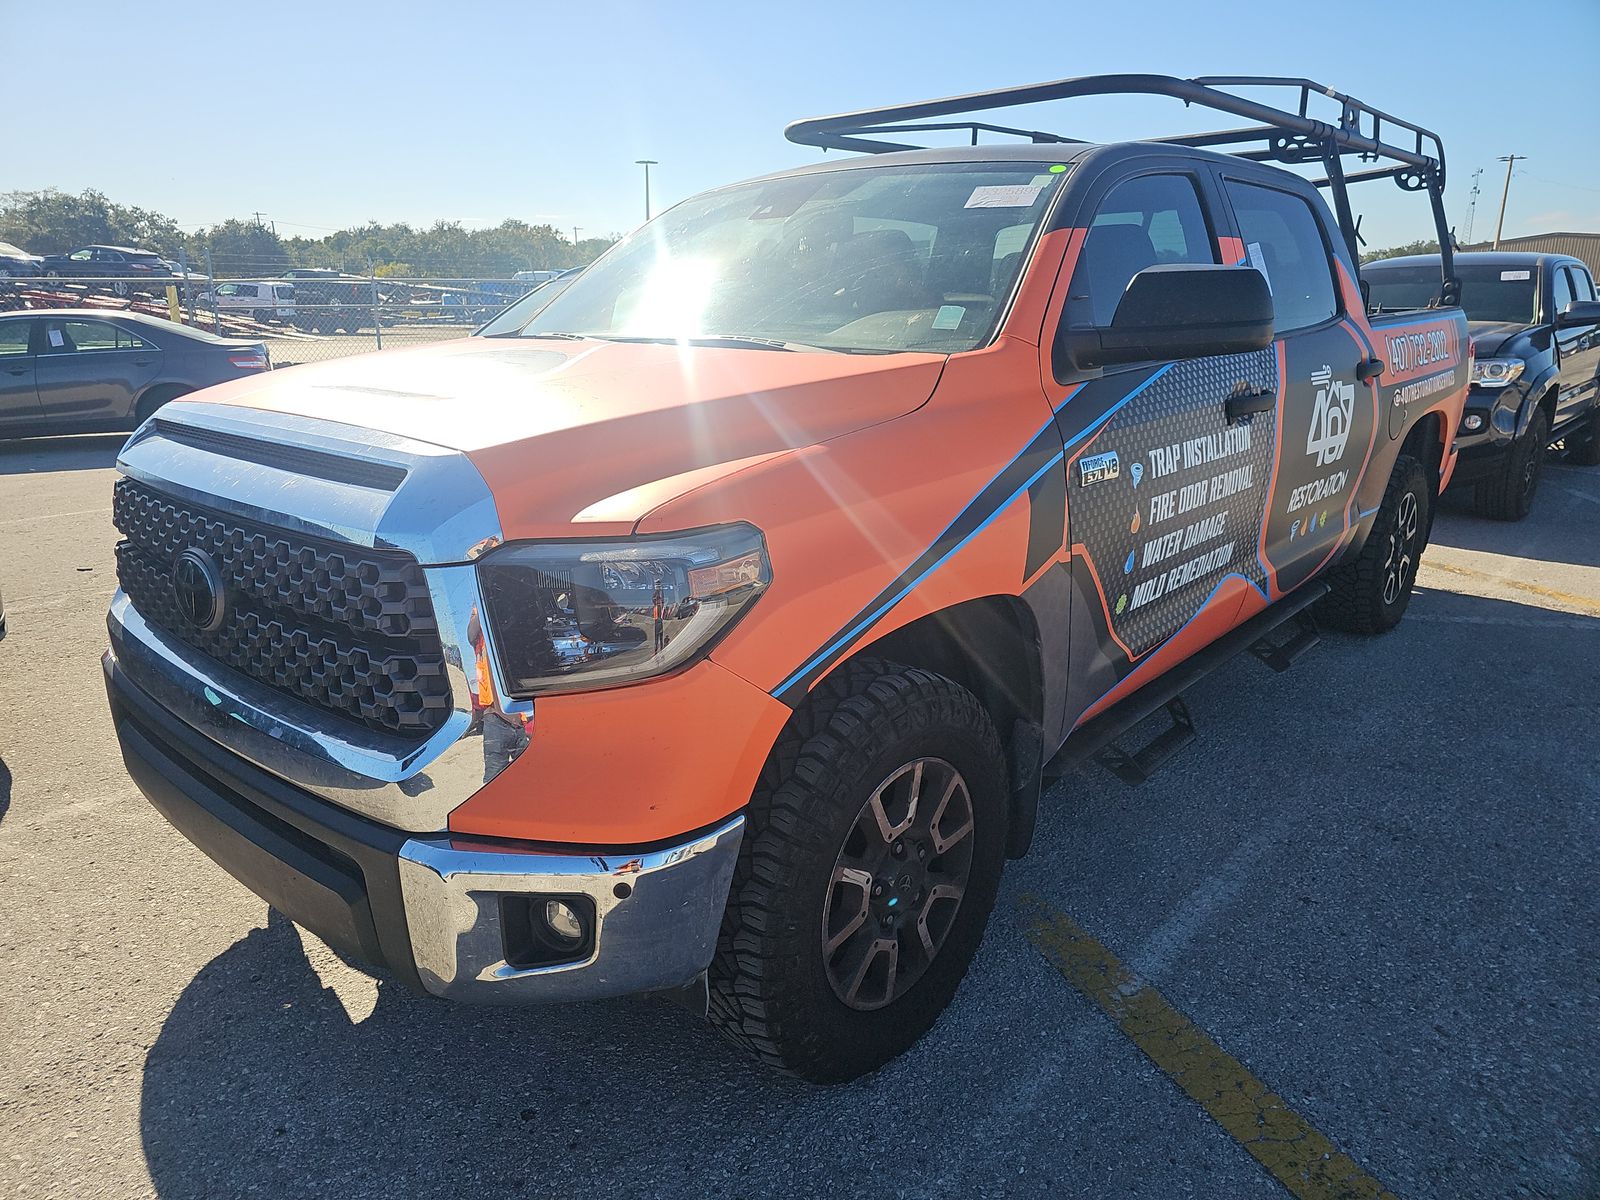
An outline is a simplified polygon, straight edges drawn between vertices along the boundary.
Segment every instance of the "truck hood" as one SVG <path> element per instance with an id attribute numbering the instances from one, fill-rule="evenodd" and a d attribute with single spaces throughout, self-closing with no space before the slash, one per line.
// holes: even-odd
<path id="1" fill-rule="evenodd" d="M 423 347 L 278 370 L 207 390 L 193 399 L 310 417 L 386 432 L 461 451 L 475 464 L 493 492 L 506 538 L 625 532 L 657 504 L 770 456 L 813 445 L 914 410 L 929 399 L 945 360 L 934 354 L 859 355 L 627 343 L 468 338 Z"/>
<path id="2" fill-rule="evenodd" d="M 1469 321 L 1468 326 L 1476 357 L 1485 358 L 1494 356 L 1507 342 L 1526 331 L 1529 327 L 1523 324 L 1513 322 Z"/>

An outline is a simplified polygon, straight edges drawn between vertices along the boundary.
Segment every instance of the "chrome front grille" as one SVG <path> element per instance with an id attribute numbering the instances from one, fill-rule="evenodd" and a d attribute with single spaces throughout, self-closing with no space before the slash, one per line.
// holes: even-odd
<path id="1" fill-rule="evenodd" d="M 113 521 L 125 539 L 117 546 L 118 581 L 136 609 L 153 625 L 231 668 L 300 699 L 377 730 L 420 739 L 439 729 L 453 710 L 439 631 L 423 571 L 411 554 L 325 541 L 192 504 L 126 477 L 115 485 Z M 224 595 L 219 619 L 207 627 L 198 626 L 182 604 L 172 576 L 177 558 L 190 549 L 201 551 L 216 568 Z"/>

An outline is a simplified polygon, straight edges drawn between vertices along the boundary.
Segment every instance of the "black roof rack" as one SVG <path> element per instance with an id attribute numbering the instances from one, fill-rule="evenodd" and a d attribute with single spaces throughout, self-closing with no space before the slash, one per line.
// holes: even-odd
<path id="1" fill-rule="evenodd" d="M 980 132 L 1016 136 L 1039 144 L 1087 141 L 1059 133 L 1006 126 L 983 121 L 942 119 L 1037 103 L 1106 95 L 1160 95 L 1256 122 L 1246 127 L 1150 139 L 1153 143 L 1222 149 L 1252 161 L 1323 165 L 1325 174 L 1314 182 L 1331 190 L 1336 215 L 1353 261 L 1359 262 L 1358 235 L 1346 192 L 1347 184 L 1391 177 L 1403 190 L 1428 192 L 1441 249 L 1444 283 L 1438 302 L 1454 303 L 1459 295 L 1451 259 L 1451 239 L 1442 204 L 1446 160 L 1439 135 L 1309 79 L 1287 77 L 1213 76 L 1188 79 L 1152 74 L 1119 74 L 1081 77 L 800 120 L 788 125 L 785 136 L 795 143 L 823 148 L 879 153 L 927 148 L 884 138 L 888 135 L 964 130 L 977 146 Z M 1279 108 L 1224 90 L 1242 87 L 1292 89 L 1299 93 L 1294 108 Z M 1336 123 L 1311 116 L 1313 94 L 1336 101 L 1341 109 Z M 1347 155 L 1374 166 L 1346 175 L 1342 164 Z"/>

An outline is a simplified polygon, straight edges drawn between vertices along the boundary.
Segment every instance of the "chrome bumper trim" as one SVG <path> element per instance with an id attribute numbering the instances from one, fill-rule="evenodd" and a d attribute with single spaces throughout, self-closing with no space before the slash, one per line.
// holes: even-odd
<path id="1" fill-rule="evenodd" d="M 167 494 L 293 532 L 410 552 L 423 567 L 440 635 L 453 709 L 441 728 L 421 743 L 365 728 L 257 682 L 150 627 L 120 589 L 113 599 L 108 619 L 114 663 L 160 704 L 221 745 L 269 772 L 332 803 L 407 832 L 446 830 L 448 815 L 525 750 L 532 702 L 507 700 L 497 677 L 479 682 L 477 644 L 486 647 L 491 677 L 499 672 L 470 553 L 502 535 L 485 480 L 465 456 L 444 448 L 322 420 L 204 402 L 179 401 L 162 409 L 161 422 L 391 465 L 405 474 L 393 492 L 317 479 L 168 437 L 154 421 L 141 426 L 119 454 L 119 470 Z M 485 709 L 474 701 L 487 690 L 495 697 Z"/>
<path id="2" fill-rule="evenodd" d="M 475 713 L 471 703 L 473 688 L 461 664 L 474 664 L 467 626 L 476 620 L 478 598 L 475 568 L 460 566 L 426 570 L 444 642 L 454 710 L 434 735 L 419 743 L 362 728 L 230 670 L 151 627 L 120 589 L 115 593 L 108 616 L 111 663 L 172 714 L 246 760 L 323 799 L 396 828 L 418 833 L 446 829 L 449 813 L 518 756 L 527 745 L 526 719 L 532 703 L 510 702 L 486 714 Z"/>
<path id="3" fill-rule="evenodd" d="M 506 1004 L 591 999 L 679 987 L 693 980 L 711 961 L 742 837 L 745 818 L 736 816 L 711 832 L 673 847 L 642 852 L 608 851 L 588 856 L 534 851 L 512 851 L 462 838 L 409 839 L 400 850 L 400 879 L 416 965 L 424 986 L 434 995 L 459 1000 Z M 500 901 L 504 895 L 583 894 L 593 901 L 597 920 L 591 955 L 583 961 L 535 968 L 516 968 L 506 961 Z"/>

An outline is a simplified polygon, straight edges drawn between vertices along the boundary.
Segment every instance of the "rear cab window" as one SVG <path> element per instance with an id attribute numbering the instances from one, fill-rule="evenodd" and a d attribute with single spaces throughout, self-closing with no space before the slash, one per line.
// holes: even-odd
<path id="1" fill-rule="evenodd" d="M 1536 271 L 1530 266 L 1473 263 L 1456 258 L 1454 272 L 1461 285 L 1461 304 L 1469 321 L 1526 324 L 1535 323 L 1537 294 Z M 1367 286 L 1369 311 L 1375 315 L 1429 308 L 1439 291 L 1440 267 L 1437 261 L 1393 264 L 1375 263 L 1362 267 L 1362 280 Z"/>

